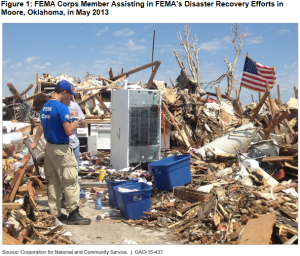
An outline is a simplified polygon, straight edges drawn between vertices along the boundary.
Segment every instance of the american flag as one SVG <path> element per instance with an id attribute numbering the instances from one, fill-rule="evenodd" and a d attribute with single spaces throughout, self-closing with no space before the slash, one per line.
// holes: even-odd
<path id="1" fill-rule="evenodd" d="M 241 86 L 245 87 L 252 90 L 257 91 L 264 92 L 266 89 L 266 80 L 271 89 L 275 84 L 276 80 L 275 71 L 274 69 L 264 65 L 257 62 L 252 59 L 247 55 L 246 58 L 243 73 L 241 82 Z"/>

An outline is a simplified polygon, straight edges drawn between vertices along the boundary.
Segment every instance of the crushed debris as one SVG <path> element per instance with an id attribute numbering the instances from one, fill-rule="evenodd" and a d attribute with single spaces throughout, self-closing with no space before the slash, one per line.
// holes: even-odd
<path id="1" fill-rule="evenodd" d="M 240 100 L 221 94 L 220 88 L 216 87 L 216 93 L 206 92 L 198 88 L 196 83 L 189 77 L 183 67 L 173 89 L 166 87 L 166 82 L 153 80 L 160 62 L 156 61 L 130 71 L 114 76 L 111 69 L 109 78 L 88 74 L 83 78 L 72 78 L 65 75 L 54 77 L 47 73 L 37 78 L 32 95 L 26 97 L 33 84 L 20 94 L 12 84 L 7 84 L 13 96 L 3 98 L 3 208 L 4 244 L 73 244 L 71 236 L 65 234 L 62 224 L 57 222 L 56 218 L 45 211 L 40 211 L 34 200 L 39 196 L 40 191 L 47 191 L 47 182 L 43 174 L 43 155 L 46 143 L 42 137 L 37 148 L 32 152 L 28 147 L 39 125 L 39 112 L 44 104 L 51 98 L 56 83 L 62 80 L 67 80 L 74 85 L 75 96 L 73 100 L 81 106 L 88 124 L 111 124 L 110 100 L 111 90 L 133 88 L 137 90 L 152 89 L 161 91 L 164 129 L 170 129 L 168 136 L 169 148 L 166 141 L 160 145 L 162 158 L 181 155 L 191 155 L 190 168 L 191 182 L 173 187 L 173 190 L 158 190 L 154 176 L 143 163 L 117 170 L 111 167 L 109 151 L 87 150 L 80 154 L 79 178 L 81 185 L 89 195 L 88 202 L 96 202 L 97 192 L 101 192 L 101 201 L 108 202 L 111 196 L 106 187 L 106 181 L 138 180 L 150 184 L 153 188 L 151 198 L 151 209 L 145 209 L 143 218 L 121 221 L 133 227 L 138 225 L 151 229 L 163 229 L 170 230 L 181 240 L 188 244 L 290 244 L 298 241 L 293 237 L 298 236 L 298 103 L 297 95 L 286 103 L 271 98 L 268 89 L 258 104 L 252 103 L 242 106 Z M 132 83 L 128 80 L 129 75 L 152 66 L 155 67 L 148 82 L 143 87 L 142 82 Z M 134 240 L 124 240 L 124 244 L 135 244 Z M 108 219 L 115 214 L 113 210 L 104 218 Z M 124 88 L 120 88 L 119 81 L 124 82 Z M 105 175 L 99 179 L 101 171 Z"/>

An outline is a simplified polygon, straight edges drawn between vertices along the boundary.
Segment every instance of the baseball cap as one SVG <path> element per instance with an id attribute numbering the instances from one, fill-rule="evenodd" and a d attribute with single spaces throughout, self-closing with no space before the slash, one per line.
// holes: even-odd
<path id="1" fill-rule="evenodd" d="M 67 81 L 65 80 L 61 80 L 63 81 L 58 82 L 56 86 L 56 87 L 61 88 L 68 91 L 74 96 L 75 96 L 74 92 L 72 91 L 72 87 L 70 83 Z"/>

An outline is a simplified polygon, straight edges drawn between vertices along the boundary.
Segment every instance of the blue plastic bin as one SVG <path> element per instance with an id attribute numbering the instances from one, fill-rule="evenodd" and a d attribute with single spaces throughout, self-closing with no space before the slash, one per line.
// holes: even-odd
<path id="1" fill-rule="evenodd" d="M 126 220 L 133 219 L 138 219 L 144 217 L 144 211 L 151 211 L 151 191 L 153 188 L 147 184 L 143 182 L 134 182 L 132 183 L 122 184 L 118 186 L 114 186 L 113 188 L 115 192 L 120 210 L 122 215 Z M 129 192 L 121 192 L 116 189 L 120 187 L 131 189 L 136 189 L 139 191 Z"/>
<path id="2" fill-rule="evenodd" d="M 182 186 L 186 184 L 191 182 L 190 160 L 191 156 L 189 155 L 180 155 L 176 156 L 173 156 L 159 160 L 155 162 L 148 164 L 148 167 L 152 173 L 154 177 L 156 185 L 159 190 L 173 190 L 173 187 Z"/>
<path id="3" fill-rule="evenodd" d="M 115 191 L 113 189 L 114 186 L 117 186 L 121 184 L 126 184 L 134 182 L 138 182 L 138 179 L 133 179 L 135 180 L 116 181 L 112 181 L 106 180 L 108 190 L 109 198 L 109 205 L 113 208 L 119 208 L 117 200 L 115 193 Z"/>

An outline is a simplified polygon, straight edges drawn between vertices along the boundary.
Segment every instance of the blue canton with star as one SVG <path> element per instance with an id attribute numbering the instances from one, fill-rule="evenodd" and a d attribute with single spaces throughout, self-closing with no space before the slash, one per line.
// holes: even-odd
<path id="1" fill-rule="evenodd" d="M 258 75 L 258 71 L 255 65 L 256 62 L 248 57 L 246 57 L 244 68 L 244 71 L 257 75 Z"/>

